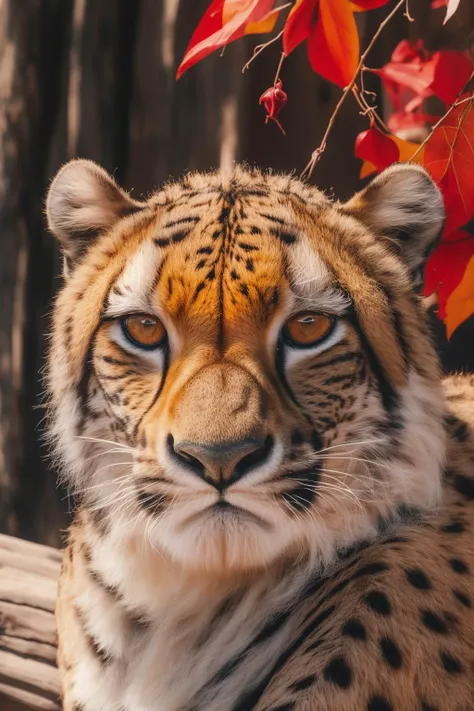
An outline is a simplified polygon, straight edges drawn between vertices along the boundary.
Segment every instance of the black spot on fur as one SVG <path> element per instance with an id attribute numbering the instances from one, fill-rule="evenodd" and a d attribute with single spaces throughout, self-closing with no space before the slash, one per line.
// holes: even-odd
<path id="1" fill-rule="evenodd" d="M 232 270 L 230 274 L 231 278 L 231 279 L 235 281 L 239 279 L 239 274 L 234 270 Z"/>
<path id="2" fill-rule="evenodd" d="M 447 673 L 452 674 L 459 674 L 462 670 L 462 666 L 459 660 L 448 652 L 441 652 L 440 657 L 441 662 L 443 666 Z"/>
<path id="3" fill-rule="evenodd" d="M 388 702 L 386 698 L 378 695 L 372 696 L 368 703 L 367 707 L 367 711 L 393 711 L 393 706 Z"/>
<path id="4" fill-rule="evenodd" d="M 454 478 L 454 486 L 458 492 L 468 500 L 474 500 L 474 478 L 469 477 L 460 474 L 456 474 Z"/>
<path id="5" fill-rule="evenodd" d="M 445 533 L 455 534 L 464 532 L 465 528 L 463 523 L 458 521 L 455 521 L 450 524 L 447 524 L 441 527 L 441 531 Z"/>
<path id="6" fill-rule="evenodd" d="M 367 636 L 365 628 L 359 620 L 355 618 L 351 618 L 344 623 L 342 629 L 342 634 L 353 639 L 365 641 Z"/>
<path id="7" fill-rule="evenodd" d="M 195 301 L 197 298 L 200 292 L 205 287 L 205 283 L 204 282 L 200 282 L 197 286 L 194 293 L 193 297 L 193 301 Z"/>
<path id="8" fill-rule="evenodd" d="M 205 254 L 209 255 L 212 254 L 213 250 L 213 248 L 208 246 L 206 247 L 202 247 L 197 250 L 196 254 L 200 255 L 201 254 Z"/>
<path id="9" fill-rule="evenodd" d="M 469 597 L 464 593 L 458 590 L 453 590 L 453 594 L 456 598 L 463 606 L 467 607 L 471 607 L 471 601 Z"/>
<path id="10" fill-rule="evenodd" d="M 372 590 L 365 595 L 363 599 L 366 605 L 375 612 L 382 615 L 387 616 L 391 614 L 391 604 L 386 594 L 380 591 L 376 590 Z"/>
<path id="11" fill-rule="evenodd" d="M 352 682 L 352 671 L 343 656 L 339 657 L 335 657 L 328 663 L 323 672 L 324 677 L 326 681 L 331 682 L 342 688 L 349 688 Z"/>
<path id="12" fill-rule="evenodd" d="M 458 427 L 455 428 L 452 433 L 455 439 L 460 442 L 466 442 L 469 438 L 469 429 L 465 422 L 461 422 Z"/>
<path id="13" fill-rule="evenodd" d="M 261 233 L 261 231 L 259 227 L 255 226 L 251 226 L 250 229 L 250 233 L 253 235 L 260 235 Z"/>
<path id="14" fill-rule="evenodd" d="M 448 631 L 448 627 L 445 620 L 438 614 L 432 611 L 428 610 L 422 610 L 421 615 L 421 619 L 424 626 L 434 632 L 441 634 L 446 634 Z"/>
<path id="15" fill-rule="evenodd" d="M 312 674 L 303 678 L 297 682 L 290 685 L 289 689 L 296 691 L 301 691 L 306 689 L 312 686 L 316 679 L 316 675 Z"/>
<path id="16" fill-rule="evenodd" d="M 253 251 L 258 251 L 259 248 L 258 247 L 247 243 L 239 242 L 238 245 L 241 249 L 248 252 Z"/>
<path id="17" fill-rule="evenodd" d="M 454 571 L 460 574 L 464 574 L 469 572 L 469 571 L 468 567 L 464 561 L 458 558 L 454 558 L 449 561 L 450 565 Z"/>
<path id="18" fill-rule="evenodd" d="M 438 711 L 437 707 L 432 706 L 432 705 L 427 703 L 426 701 L 422 700 L 421 705 L 421 711 Z"/>
<path id="19" fill-rule="evenodd" d="M 240 287 L 240 291 L 244 296 L 248 297 L 249 296 L 249 292 L 248 288 L 245 284 L 241 283 L 239 289 Z"/>
<path id="20" fill-rule="evenodd" d="M 207 260 L 205 259 L 201 259 L 196 265 L 196 269 L 200 269 L 206 266 L 207 262 Z"/>
<path id="21" fill-rule="evenodd" d="M 400 651 L 397 645 L 391 638 L 387 637 L 380 638 L 380 647 L 384 658 L 387 663 L 390 666 L 395 669 L 399 669 L 402 664 L 402 656 Z"/>
<path id="22" fill-rule="evenodd" d="M 255 271 L 254 270 L 254 265 L 252 260 L 251 259 L 247 259 L 246 262 L 246 269 L 251 272 Z"/>
<path id="23" fill-rule="evenodd" d="M 415 568 L 413 569 L 409 569 L 405 571 L 408 579 L 412 586 L 418 589 L 423 590 L 431 590 L 432 586 L 430 581 L 426 574 L 419 568 Z"/>

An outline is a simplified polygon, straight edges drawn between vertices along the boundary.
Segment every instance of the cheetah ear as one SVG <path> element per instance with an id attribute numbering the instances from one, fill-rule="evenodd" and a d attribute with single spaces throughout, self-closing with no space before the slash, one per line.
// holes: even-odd
<path id="1" fill-rule="evenodd" d="M 438 243 L 445 220 L 445 210 L 440 192 L 425 170 L 419 166 L 404 164 L 396 164 L 385 170 L 366 187 L 342 207 L 344 211 L 359 219 L 385 241 L 388 247 L 398 255 L 411 271 L 415 288 L 422 288 L 424 266 L 428 257 Z"/>
<path id="2" fill-rule="evenodd" d="M 66 262 L 70 264 L 79 259 L 100 233 L 114 225 L 119 219 L 142 209 L 145 205 L 132 200 L 126 192 L 121 189 L 107 172 L 90 160 L 72 160 L 59 170 L 50 187 L 46 202 L 46 212 L 49 229 L 58 239 L 65 254 Z"/>

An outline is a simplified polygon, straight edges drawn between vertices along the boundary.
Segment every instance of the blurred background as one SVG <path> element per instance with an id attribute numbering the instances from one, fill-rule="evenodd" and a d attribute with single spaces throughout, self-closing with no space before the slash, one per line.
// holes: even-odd
<path id="1" fill-rule="evenodd" d="M 59 166 L 72 157 L 90 158 L 102 164 L 136 198 L 152 191 L 168 179 L 194 169 L 204 170 L 243 161 L 278 170 L 301 172 L 321 138 L 341 91 L 312 73 L 303 44 L 285 62 L 281 75 L 290 101 L 280 117 L 287 133 L 285 138 L 274 124 L 265 125 L 258 97 L 272 84 L 280 52 L 275 44 L 262 54 L 244 75 L 242 69 L 260 38 L 245 38 L 204 60 L 175 82 L 175 73 L 191 35 L 210 0 L 0 0 L 0 531 L 57 546 L 68 521 L 68 502 L 64 491 L 56 488 L 54 473 L 41 440 L 44 409 L 41 403 L 41 381 L 52 300 L 61 283 L 58 247 L 45 229 L 44 198 L 50 181 Z M 464 48 L 473 42 L 474 0 L 463 0 L 455 18 L 443 28 L 444 11 L 431 12 L 431 0 L 410 0 L 410 10 L 416 21 L 409 23 L 401 14 L 390 23 L 367 61 L 372 68 L 383 65 L 400 39 L 422 37 L 428 49 Z M 355 136 L 368 125 L 355 102 L 349 100 L 340 114 L 325 153 L 311 180 L 342 199 L 361 186 L 359 179 L 360 162 L 353 157 Z M 474 329 L 470 321 L 460 327 L 447 348 L 442 327 L 433 321 L 445 369 L 470 368 L 474 346 Z M 358 15 L 362 44 L 367 43 L 388 11 L 388 7 Z M 379 79 L 369 74 L 365 86 L 381 97 Z"/>

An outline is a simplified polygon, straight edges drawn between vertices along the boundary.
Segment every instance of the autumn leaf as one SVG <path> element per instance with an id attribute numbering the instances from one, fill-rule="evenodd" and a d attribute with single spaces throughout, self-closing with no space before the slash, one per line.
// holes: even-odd
<path id="1" fill-rule="evenodd" d="M 283 36 L 283 47 L 285 55 L 289 55 L 299 44 L 307 39 L 314 30 L 316 25 L 318 0 L 297 0 L 289 14 L 285 24 Z"/>
<path id="2" fill-rule="evenodd" d="M 436 292 L 439 317 L 444 321 L 447 316 L 447 303 L 450 296 L 460 283 L 469 261 L 474 255 L 474 237 L 463 231 L 453 232 L 451 241 L 443 241 L 429 258 L 425 268 L 425 279 L 423 293 L 426 297 Z M 473 281 L 470 286 L 474 294 Z M 450 317 L 453 318 L 453 312 Z"/>
<path id="3" fill-rule="evenodd" d="M 190 67 L 214 51 L 247 34 L 259 32 L 268 32 L 273 29 L 280 9 L 273 10 L 274 0 L 213 0 L 206 11 L 192 36 L 184 57 L 177 71 L 177 79 Z"/>
<path id="4" fill-rule="evenodd" d="M 415 46 L 404 40 L 395 48 L 390 61 L 380 69 L 370 70 L 381 77 L 396 111 L 404 110 L 409 111 L 419 107 L 423 99 L 435 95 L 448 104 L 452 103 L 463 89 L 471 76 L 474 66 L 470 59 L 460 51 L 443 50 L 430 55 L 424 48 L 423 43 L 419 41 Z M 412 92 L 412 101 L 409 105 L 410 96 L 402 93 L 404 89 Z"/>
<path id="5" fill-rule="evenodd" d="M 369 129 L 359 134 L 357 137 L 355 145 L 355 156 L 369 162 L 374 166 L 377 171 L 381 171 L 393 163 L 398 161 L 399 155 L 399 149 L 390 136 L 384 133 L 373 124 Z"/>
<path id="6" fill-rule="evenodd" d="M 297 0 L 288 17 L 284 28 L 283 41 L 284 52 L 287 56 L 303 41 L 308 40 L 308 54 L 311 65 L 316 73 L 341 87 L 349 84 L 356 70 L 359 59 L 359 38 L 354 15 L 354 8 L 348 0 Z"/>
<path id="7" fill-rule="evenodd" d="M 355 155 L 364 161 L 362 166 L 360 175 L 361 179 L 367 177 L 375 172 L 379 172 L 395 162 L 405 162 L 411 159 L 420 146 L 416 143 L 404 140 L 396 136 L 384 133 L 373 125 L 370 129 L 358 135 L 356 142 Z M 423 160 L 423 150 L 419 152 L 414 161 L 421 164 Z"/>
<path id="8" fill-rule="evenodd" d="M 451 111 L 434 133 L 428 142 L 425 149 L 425 166 L 442 191 L 446 209 L 447 219 L 445 230 L 447 234 L 468 223 L 474 215 L 474 133 L 474 97 L 470 97 L 467 101 L 461 104 Z"/>
<path id="9" fill-rule="evenodd" d="M 315 72 L 339 86 L 344 87 L 350 83 L 357 68 L 359 60 L 359 37 L 353 12 L 347 0 L 319 0 L 319 11 L 318 20 L 314 31 L 308 40 L 308 53 L 311 65 Z"/>
<path id="10" fill-rule="evenodd" d="M 445 320 L 448 340 L 452 335 L 457 327 L 474 313 L 474 256 L 471 256 L 461 280 L 448 299 L 446 306 L 446 318 Z"/>
<path id="11" fill-rule="evenodd" d="M 353 6 L 353 10 L 357 12 L 364 11 L 372 10 L 381 7 L 386 4 L 389 0 L 353 0 L 352 4 Z"/>

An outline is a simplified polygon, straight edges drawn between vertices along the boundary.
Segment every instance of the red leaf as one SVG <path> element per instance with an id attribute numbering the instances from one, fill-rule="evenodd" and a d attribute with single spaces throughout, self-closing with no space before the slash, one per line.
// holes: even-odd
<path id="1" fill-rule="evenodd" d="M 413 44 L 408 40 L 402 40 L 394 49 L 391 56 L 391 62 L 402 62 L 421 61 L 425 61 L 428 57 L 426 50 L 424 48 L 423 40 L 417 40 L 417 42 Z"/>
<path id="2" fill-rule="evenodd" d="M 341 87 L 347 86 L 353 78 L 359 61 L 359 38 L 356 24 L 350 4 L 345 0 L 319 0 L 319 12 L 316 27 L 308 41 L 308 51 L 310 62 L 315 72 L 332 82 Z"/>
<path id="3" fill-rule="evenodd" d="M 275 0 L 214 0 L 203 16 L 191 39 L 183 59 L 177 71 L 177 79 L 190 67 L 217 49 L 224 46 L 241 37 L 245 34 L 247 25 L 260 22 L 272 9 Z"/>
<path id="4" fill-rule="evenodd" d="M 380 69 L 372 71 L 381 77 L 385 84 L 391 99 L 395 105 L 396 110 L 400 110 L 399 99 L 402 92 L 401 87 L 411 90 L 418 99 L 435 95 L 448 104 L 453 103 L 468 81 L 473 70 L 474 66 L 469 58 L 463 52 L 446 50 L 437 52 L 430 57 L 424 49 L 422 41 L 413 46 L 408 41 L 402 41 L 394 51 L 390 62 Z"/>
<path id="5" fill-rule="evenodd" d="M 439 117 L 433 115 L 425 114 L 421 112 L 395 112 L 390 115 L 387 122 L 388 128 L 394 133 L 408 132 L 425 127 L 436 123 Z"/>
<path id="6" fill-rule="evenodd" d="M 474 238 L 467 233 L 459 231 L 452 235 L 452 241 L 447 242 L 443 241 L 429 258 L 425 270 L 425 280 L 423 294 L 427 297 L 436 291 L 438 304 L 438 315 L 443 320 L 447 319 L 446 304 L 448 299 L 461 280 L 468 262 L 474 254 Z"/>
<path id="7" fill-rule="evenodd" d="M 285 23 L 283 38 L 283 48 L 286 55 L 290 54 L 298 45 L 309 37 L 315 28 L 317 15 L 317 6 L 318 0 L 297 0 L 295 4 L 292 8 Z"/>
<path id="8" fill-rule="evenodd" d="M 355 156 L 365 161 L 369 161 L 379 172 L 393 163 L 399 161 L 399 149 L 395 142 L 386 134 L 379 130 L 375 125 L 358 135 L 355 144 Z"/>
<path id="9" fill-rule="evenodd" d="M 426 145 L 425 154 L 425 166 L 439 186 L 443 194 L 447 213 L 447 222 L 445 228 L 446 235 L 468 223 L 474 215 L 474 157 L 474 100 L 470 100 L 453 110 L 436 130 Z"/>
<path id="10" fill-rule="evenodd" d="M 447 104 L 452 104 L 468 82 L 471 75 L 474 69 L 474 65 L 468 57 L 461 52 L 445 50 L 435 53 L 432 58 L 434 73 L 430 88 L 434 94 Z"/>
<path id="11" fill-rule="evenodd" d="M 380 7 L 386 4 L 389 0 L 352 0 L 352 4 L 355 6 L 354 9 L 356 11 L 366 11 L 375 9 Z"/>

